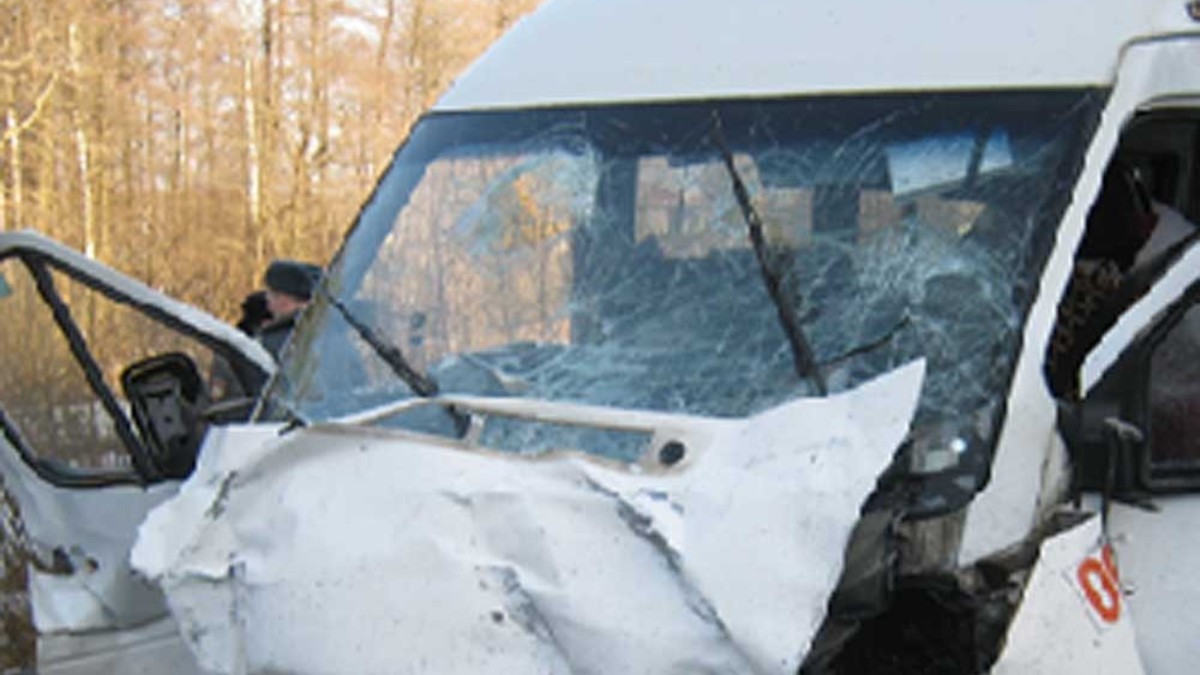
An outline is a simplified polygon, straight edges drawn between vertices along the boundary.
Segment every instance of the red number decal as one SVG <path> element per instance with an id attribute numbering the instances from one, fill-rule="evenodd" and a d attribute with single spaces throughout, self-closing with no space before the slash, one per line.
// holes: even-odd
<path id="1" fill-rule="evenodd" d="M 1106 544 L 1102 548 L 1102 560 L 1106 570 L 1114 581 L 1119 581 L 1119 573 L 1113 555 L 1112 545 Z"/>
<path id="2" fill-rule="evenodd" d="M 1102 561 L 1092 557 L 1085 558 L 1076 569 L 1077 580 L 1088 602 L 1104 622 L 1111 624 L 1119 620 L 1121 609 L 1121 599 L 1116 580 L 1115 567 L 1112 562 L 1111 552 L 1105 547 Z"/>

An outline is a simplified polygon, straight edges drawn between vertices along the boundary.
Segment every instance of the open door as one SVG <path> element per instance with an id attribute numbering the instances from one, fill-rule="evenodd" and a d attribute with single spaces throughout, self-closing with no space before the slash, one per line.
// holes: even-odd
<path id="1" fill-rule="evenodd" d="M 1159 305 L 1151 320 L 1124 349 L 1083 400 L 1071 448 L 1081 490 L 1096 497 L 1106 515 L 1107 535 L 1113 543 L 1123 596 L 1121 600 L 1134 621 L 1139 652 L 1148 673 L 1178 675 L 1194 672 L 1196 649 L 1200 635 L 1195 623 L 1187 620 L 1200 600 L 1200 588 L 1193 577 L 1200 564 L 1200 541 L 1193 535 L 1200 512 L 1200 245 L 1194 245 L 1162 281 L 1183 292 L 1162 298 L 1147 297 L 1145 302 Z"/>
<path id="2" fill-rule="evenodd" d="M 37 234 L 0 232 L 0 468 L 4 487 L 20 513 L 20 524 L 5 541 L 26 564 L 29 606 L 38 636 L 38 672 L 185 672 L 186 655 L 159 589 L 132 574 L 127 557 L 145 513 L 171 495 L 193 467 L 204 426 L 203 407 L 229 392 L 231 383 L 213 378 L 235 372 L 237 389 L 254 390 L 272 369 L 272 360 L 253 340 L 205 313 L 172 300 Z"/>
<path id="3" fill-rule="evenodd" d="M 1125 610 L 1133 620 L 1139 655 L 1148 674 L 1181 675 L 1194 672 L 1200 629 L 1189 619 L 1200 600 L 1200 586 L 1193 577 L 1200 564 L 1200 541 L 1193 535 L 1200 512 L 1200 227 L 1200 106 L 1177 100 L 1145 110 L 1127 126 L 1113 161 L 1126 175 L 1113 174 L 1115 183 L 1128 183 L 1148 201 L 1150 232 L 1136 252 L 1120 247 L 1097 248 L 1128 255 L 1127 265 L 1106 294 L 1092 288 L 1093 312 L 1087 316 L 1070 316 L 1060 307 L 1060 325 L 1071 320 L 1079 330 L 1092 329 L 1094 339 L 1078 371 L 1077 385 L 1081 402 L 1068 408 L 1064 429 L 1072 457 L 1076 488 L 1093 500 L 1105 515 L 1106 536 L 1112 542 L 1121 593 L 1108 603 L 1114 620 Z M 1092 218 L 1092 225 L 1117 223 Z M 1089 239 L 1087 235 L 1079 257 L 1084 257 Z"/>

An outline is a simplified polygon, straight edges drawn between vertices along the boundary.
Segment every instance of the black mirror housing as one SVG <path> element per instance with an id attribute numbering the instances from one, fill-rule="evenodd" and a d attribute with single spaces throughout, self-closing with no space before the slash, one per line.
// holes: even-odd
<path id="1" fill-rule="evenodd" d="M 207 425 L 202 413 L 208 406 L 208 394 L 195 362 L 188 355 L 176 352 L 154 356 L 131 365 L 121 375 L 122 388 L 129 402 L 134 423 L 142 437 L 149 465 L 157 471 L 161 479 L 184 479 L 192 472 Z"/>

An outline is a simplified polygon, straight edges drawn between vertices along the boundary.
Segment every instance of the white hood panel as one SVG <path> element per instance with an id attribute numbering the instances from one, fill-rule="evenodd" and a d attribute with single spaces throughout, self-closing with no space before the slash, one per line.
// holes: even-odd
<path id="1" fill-rule="evenodd" d="M 792 673 L 803 659 L 840 572 L 844 547 L 863 501 L 908 431 L 925 369 L 918 361 L 841 396 L 798 400 L 742 421 L 669 416 L 693 438 L 684 460 L 668 469 L 639 470 L 570 452 L 532 457 L 429 443 L 383 430 L 338 426 L 301 429 L 256 449 L 240 447 L 237 431 L 205 449 L 204 461 L 178 497 L 152 513 L 142 529 L 133 564 L 161 583 L 190 643 L 205 667 L 218 672 L 361 673 L 425 672 L 430 673 Z"/>

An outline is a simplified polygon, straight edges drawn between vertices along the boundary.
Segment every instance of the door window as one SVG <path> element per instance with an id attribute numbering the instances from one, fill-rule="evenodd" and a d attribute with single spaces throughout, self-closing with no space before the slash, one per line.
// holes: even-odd
<path id="1" fill-rule="evenodd" d="M 1162 109 L 1141 114 L 1125 129 L 1117 150 L 1106 168 L 1099 193 L 1089 210 L 1084 235 L 1079 246 L 1066 292 L 1060 304 L 1047 357 L 1046 375 L 1052 392 L 1061 399 L 1079 396 L 1078 373 L 1086 357 L 1127 309 L 1146 293 L 1197 235 L 1197 205 L 1189 196 L 1200 191 L 1200 170 L 1196 151 L 1200 144 L 1200 112 L 1189 109 Z"/>
<path id="2" fill-rule="evenodd" d="M 49 264 L 12 257 L 0 261 L 0 413 L 4 434 L 36 471 L 50 482 L 71 485 L 99 485 L 123 482 L 143 482 L 134 458 L 143 442 L 131 420 L 120 377 L 128 366 L 150 356 L 172 352 L 186 353 L 208 380 L 216 361 L 211 348 L 70 276 Z"/>
<path id="3" fill-rule="evenodd" d="M 40 296 L 30 270 L 17 259 L 10 258 L 0 263 L 0 271 L 5 283 L 4 296 L 0 303 L 4 318 L 0 323 L 0 402 L 7 417 L 6 432 L 17 437 L 21 449 L 41 467 L 62 473 L 80 471 L 125 474 L 134 479 L 128 454 L 120 441 L 113 418 L 89 385 L 83 368 L 72 354 L 68 341 L 56 323 L 50 308 Z"/>
<path id="4" fill-rule="evenodd" d="M 1177 469 L 1200 468 L 1200 305 L 1193 305 L 1169 331 L 1153 352 L 1150 364 L 1150 384 L 1148 394 L 1148 420 L 1152 472 Z"/>

